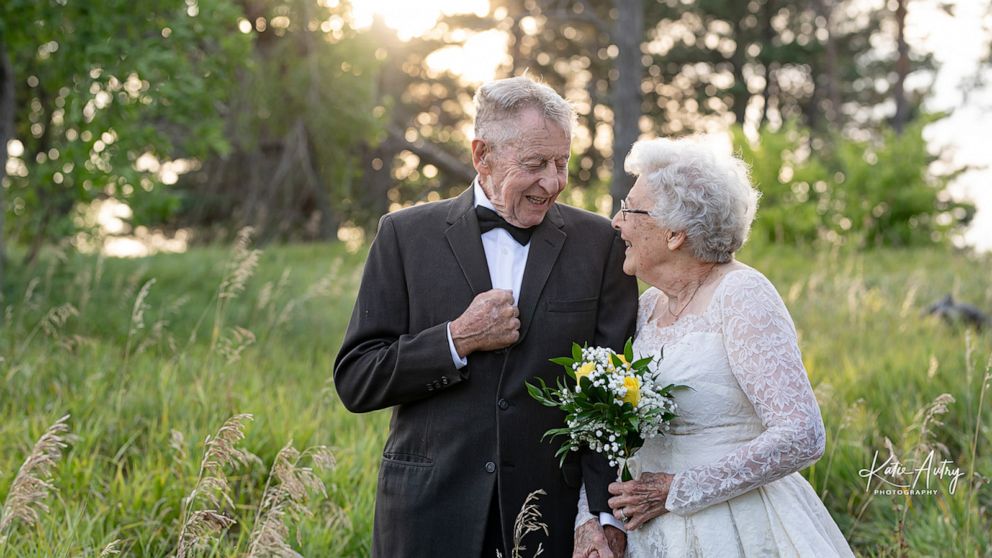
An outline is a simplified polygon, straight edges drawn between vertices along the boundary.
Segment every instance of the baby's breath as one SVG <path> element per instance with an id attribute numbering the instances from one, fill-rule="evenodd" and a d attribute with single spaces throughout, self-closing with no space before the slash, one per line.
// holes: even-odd
<path id="1" fill-rule="evenodd" d="M 545 405 L 559 408 L 566 413 L 565 427 L 549 430 L 546 436 L 567 438 L 557 453 L 561 460 L 571 451 L 577 451 L 584 446 L 604 455 L 612 466 L 625 466 L 627 460 L 643 445 L 644 441 L 666 432 L 677 413 L 677 406 L 670 392 L 682 387 L 671 384 L 662 387 L 657 381 L 654 358 L 633 359 L 631 342 L 629 340 L 622 355 L 606 347 L 573 347 L 573 357 L 554 360 L 563 365 L 575 382 L 568 382 L 561 378 L 553 388 L 538 380 L 542 387 L 528 385 L 530 395 Z"/>

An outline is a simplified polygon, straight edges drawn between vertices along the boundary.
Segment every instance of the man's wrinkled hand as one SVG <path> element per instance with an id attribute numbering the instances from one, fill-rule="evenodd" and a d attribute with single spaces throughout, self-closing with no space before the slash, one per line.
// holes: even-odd
<path id="1" fill-rule="evenodd" d="M 611 525 L 607 525 L 602 528 L 607 541 L 608 545 L 613 554 L 614 558 L 623 558 L 625 554 L 627 540 L 625 532 Z"/>
<path id="2" fill-rule="evenodd" d="M 614 555 L 611 549 L 609 542 L 602 526 L 600 525 L 599 520 L 594 518 L 587 521 L 578 527 L 575 531 L 575 538 L 572 558 L 622 558 Z"/>
<path id="3" fill-rule="evenodd" d="M 512 291 L 500 289 L 494 289 L 478 294 L 469 306 L 460 316 L 450 323 L 452 341 L 458 354 L 463 358 L 476 351 L 490 351 L 508 347 L 518 340 L 520 324 L 518 308 L 514 304 Z"/>

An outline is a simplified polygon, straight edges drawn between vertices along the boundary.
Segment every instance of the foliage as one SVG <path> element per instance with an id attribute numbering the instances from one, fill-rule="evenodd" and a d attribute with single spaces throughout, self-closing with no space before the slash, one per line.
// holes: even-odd
<path id="1" fill-rule="evenodd" d="M 220 153 L 206 161 L 201 169 L 184 177 L 178 186 L 184 197 L 177 225 L 238 228 L 251 224 L 263 239 L 336 239 L 339 224 L 361 211 L 361 147 L 381 136 L 382 111 L 374 110 L 377 81 L 377 43 L 347 25 L 348 4 L 283 0 L 246 5 L 239 21 L 240 31 L 253 44 L 243 70 L 232 84 L 232 109 L 227 116 L 224 137 L 232 147 L 231 153 Z"/>
<path id="2" fill-rule="evenodd" d="M 748 139 L 739 126 L 732 131 L 735 149 L 751 167 L 752 179 L 762 193 L 761 206 L 752 234 L 755 238 L 780 243 L 811 243 L 822 240 L 831 243 L 851 243 L 857 246 L 908 246 L 934 243 L 946 244 L 970 222 L 975 210 L 971 202 L 953 201 L 945 192 L 948 184 L 962 169 L 949 174 L 938 174 L 931 169 L 937 157 L 929 153 L 923 134 L 924 127 L 938 117 L 915 120 L 901 135 L 885 129 L 877 140 L 856 140 L 838 134 L 826 141 L 813 137 L 810 131 L 791 123 L 778 130 L 763 129 L 755 140 Z"/>
<path id="3" fill-rule="evenodd" d="M 158 160 L 200 157 L 229 148 L 221 129 L 232 77 L 243 62 L 249 41 L 235 29 L 237 10 L 233 0 L 180 0 L 73 2 L 54 0 L 8 0 L 0 4 L 0 43 L 11 55 L 15 81 L 14 136 L 24 148 L 8 165 L 13 169 L 5 182 L 8 225 L 13 240 L 38 244 L 70 236 L 83 224 L 74 213 L 78 206 L 109 195 L 131 204 L 136 223 L 159 220 L 177 208 L 176 200 L 162 186 L 164 179 L 155 172 Z"/>
<path id="4" fill-rule="evenodd" d="M 492 0 L 488 14 L 448 14 L 422 36 L 403 41 L 379 20 L 367 29 L 355 29 L 350 1 L 279 0 L 267 3 L 226 0 L 155 0 L 140 5 L 119 0 L 93 3 L 11 0 L 0 5 L 0 44 L 13 56 L 17 87 L 17 130 L 24 152 L 11 161 L 6 194 L 14 242 L 40 244 L 70 237 L 87 221 L 77 210 L 91 200 L 112 196 L 127 201 L 135 212 L 133 222 L 198 227 L 199 239 L 254 224 L 262 239 L 335 239 L 341 225 L 373 229 L 381 214 L 399 207 L 449 196 L 472 180 L 467 131 L 474 84 L 430 66 L 430 56 L 457 49 L 477 32 L 504 33 L 509 55 L 498 76 L 532 72 L 574 101 L 580 119 L 571 166 L 573 201 L 595 209 L 612 179 L 614 196 L 625 184 L 616 165 L 627 145 L 611 138 L 644 132 L 672 136 L 724 127 L 728 123 L 788 128 L 790 121 L 830 145 L 834 134 L 865 131 L 883 117 L 891 97 L 893 27 L 889 9 L 853 0 L 797 2 L 790 0 L 644 0 L 639 57 L 624 57 L 622 21 L 636 3 L 607 0 Z M 807 207 L 779 236 L 805 238 L 844 227 L 842 218 L 824 227 Z M 188 159 L 178 187 L 164 188 L 155 160 Z M 906 230 L 869 235 L 864 241 L 916 242 L 934 227 L 926 223 L 907 241 Z M 639 123 L 619 113 L 617 91 L 638 90 L 620 76 L 641 75 L 639 94 L 620 106 L 640 116 Z M 925 52 L 913 50 L 909 70 L 914 84 L 934 66 Z M 873 217 L 875 206 L 859 209 L 857 229 L 866 218 L 879 229 L 900 216 Z M 955 211 L 942 200 L 935 213 Z M 910 92 L 914 103 L 928 91 Z M 838 159 L 848 152 L 841 146 L 833 151 Z M 782 191 L 782 198 L 804 195 Z"/>

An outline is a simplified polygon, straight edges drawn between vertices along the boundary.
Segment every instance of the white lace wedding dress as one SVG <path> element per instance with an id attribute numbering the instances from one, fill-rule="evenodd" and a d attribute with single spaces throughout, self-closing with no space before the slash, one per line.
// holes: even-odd
<path id="1" fill-rule="evenodd" d="M 777 291 L 763 275 L 749 267 L 732 271 L 723 278 L 704 313 L 684 316 L 672 326 L 660 328 L 649 321 L 661 292 L 652 287 L 641 296 L 634 351 L 637 356 L 665 354 L 656 369 L 662 384 L 675 383 L 692 387 L 676 393 L 679 414 L 669 434 L 649 440 L 630 462 L 635 477 L 643 471 L 674 473 L 675 477 L 665 507 L 670 511 L 628 534 L 628 558 L 644 558 L 696 556 L 725 558 L 739 556 L 801 556 L 806 557 L 853 556 L 843 536 L 809 483 L 797 472 L 814 462 L 823 452 L 826 432 L 802 362 L 793 323 Z"/>

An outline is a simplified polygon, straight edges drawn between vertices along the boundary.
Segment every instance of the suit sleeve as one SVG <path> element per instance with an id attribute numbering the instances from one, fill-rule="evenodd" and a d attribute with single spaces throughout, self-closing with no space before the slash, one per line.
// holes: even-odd
<path id="1" fill-rule="evenodd" d="M 594 346 L 609 347 L 620 353 L 628 339 L 634 335 L 637 314 L 638 292 L 636 279 L 623 273 L 624 247 L 618 234 L 614 234 L 604 272 L 599 299 L 596 332 Z M 583 477 L 586 488 L 590 512 L 596 514 L 610 511 L 607 501 L 609 497 L 607 486 L 617 478 L 617 468 L 610 467 L 607 459 L 600 454 L 586 450 L 582 456 Z"/>
<path id="2" fill-rule="evenodd" d="M 341 401 L 351 412 L 367 412 L 429 397 L 462 381 L 464 376 L 452 362 L 447 339 L 447 321 L 421 331 L 408 332 L 410 304 L 403 266 L 402 252 L 395 226 L 388 214 L 381 219 L 378 232 L 367 259 L 354 310 L 341 347 L 335 359 L 334 382 Z"/>

